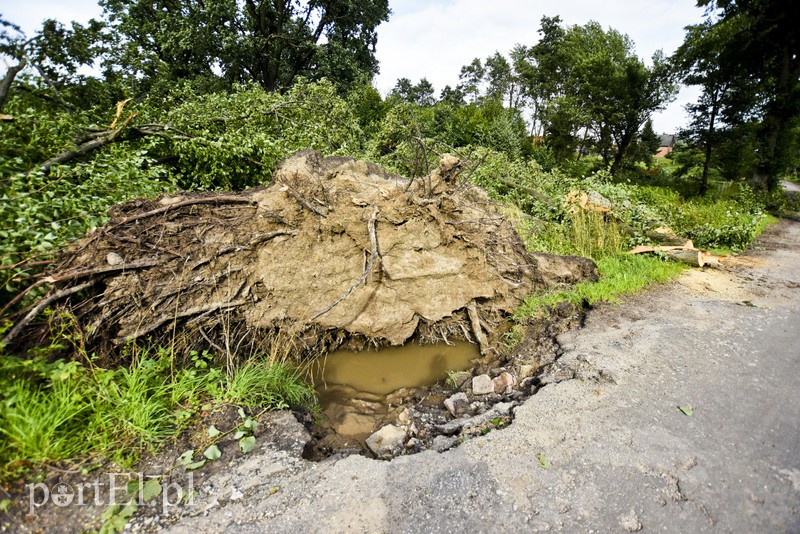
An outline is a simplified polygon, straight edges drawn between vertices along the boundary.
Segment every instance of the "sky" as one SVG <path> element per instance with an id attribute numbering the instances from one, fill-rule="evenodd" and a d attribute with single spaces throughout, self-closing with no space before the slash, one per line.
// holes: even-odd
<path id="1" fill-rule="evenodd" d="M 374 84 L 385 96 L 399 78 L 406 77 L 415 82 L 424 77 L 432 83 L 438 93 L 446 85 L 456 86 L 461 67 L 477 57 L 483 59 L 498 51 L 506 55 L 515 44 L 534 45 L 538 39 L 538 30 L 542 16 L 560 16 L 566 25 L 584 24 L 592 20 L 629 35 L 635 44 L 638 55 L 647 60 L 659 48 L 669 55 L 681 44 L 684 34 L 683 27 L 701 22 L 703 11 L 695 6 L 694 0 L 390 0 L 391 15 L 389 21 L 378 28 L 377 57 L 380 63 L 380 72 Z M 66 22 L 73 20 L 83 22 L 100 15 L 101 9 L 94 0 L 0 0 L 0 13 L 31 35 L 44 18 L 53 18 Z M 683 106 L 696 98 L 697 91 L 686 87 L 668 108 L 654 117 L 654 129 L 659 133 L 673 133 L 687 122 Z"/>

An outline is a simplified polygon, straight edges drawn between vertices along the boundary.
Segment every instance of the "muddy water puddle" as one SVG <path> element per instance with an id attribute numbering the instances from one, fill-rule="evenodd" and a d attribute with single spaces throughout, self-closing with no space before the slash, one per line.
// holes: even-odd
<path id="1" fill-rule="evenodd" d="M 416 388 L 429 386 L 448 377 L 448 371 L 469 370 L 480 355 L 477 345 L 460 341 L 449 344 L 427 345 L 410 344 L 373 351 L 336 351 L 321 359 L 312 369 L 322 411 L 321 425 L 327 432 L 319 446 L 323 448 L 337 450 L 362 448 L 366 438 L 383 425 L 397 420 L 403 401 Z"/>

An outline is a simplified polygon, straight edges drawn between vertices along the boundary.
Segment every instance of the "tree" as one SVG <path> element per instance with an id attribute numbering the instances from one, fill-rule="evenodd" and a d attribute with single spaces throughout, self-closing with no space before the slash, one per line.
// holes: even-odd
<path id="1" fill-rule="evenodd" d="M 638 135 L 631 149 L 631 160 L 643 163 L 648 166 L 651 166 L 653 162 L 653 156 L 659 148 L 660 144 L 660 136 L 656 134 L 653 128 L 652 120 L 648 118 Z"/>
<path id="2" fill-rule="evenodd" d="M 672 59 L 678 72 L 684 83 L 699 86 L 702 92 L 698 101 L 687 105 L 686 109 L 690 116 L 690 126 L 681 132 L 681 136 L 687 143 L 687 150 L 696 147 L 703 152 L 700 194 L 704 195 L 708 190 L 708 181 L 714 147 L 718 145 L 721 138 L 718 132 L 726 114 L 732 122 L 736 120 L 735 106 L 731 99 L 731 90 L 734 84 L 733 76 L 723 70 L 722 66 L 729 63 L 728 50 L 725 43 L 731 38 L 727 28 L 718 26 L 706 21 L 705 23 L 688 27 L 684 43 L 678 49 Z"/>
<path id="3" fill-rule="evenodd" d="M 542 22 L 540 43 L 528 49 L 519 48 L 515 54 L 515 64 L 520 76 L 526 83 L 526 91 L 534 105 L 534 120 L 539 121 L 547 142 L 558 159 L 566 159 L 582 155 L 590 148 L 599 153 L 614 175 L 619 171 L 639 131 L 653 112 L 663 108 L 676 91 L 668 64 L 660 52 L 654 55 L 650 67 L 636 56 L 629 38 L 613 29 L 605 30 L 595 21 L 582 26 L 561 27 L 559 18 L 544 17 Z"/>
<path id="4" fill-rule="evenodd" d="M 460 82 L 457 89 L 473 102 L 478 99 L 481 93 L 483 79 L 485 74 L 485 70 L 479 58 L 475 58 L 469 65 L 462 66 L 459 77 Z"/>
<path id="5" fill-rule="evenodd" d="M 739 120 L 732 123 L 738 125 L 755 117 L 760 122 L 762 142 L 758 146 L 758 174 L 764 177 L 768 190 L 778 189 L 781 175 L 791 171 L 796 164 L 797 152 L 797 127 L 800 120 L 800 40 L 795 23 L 800 19 L 800 3 L 777 0 L 698 0 L 697 5 L 706 8 L 707 34 L 722 35 L 719 48 L 712 51 L 724 55 L 725 61 L 717 64 L 710 63 L 709 74 L 731 84 L 729 100 L 739 111 Z M 704 90 L 700 107 L 714 107 L 713 95 Z M 695 37 L 690 31 L 684 46 L 691 47 L 691 42 Z"/>
<path id="6" fill-rule="evenodd" d="M 389 18 L 388 0 L 189 0 L 181 2 L 170 0 L 100 0 L 110 24 L 111 34 L 117 36 L 114 55 L 106 63 L 107 72 L 122 68 L 133 78 L 176 80 L 204 77 L 213 79 L 219 75 L 229 83 L 255 81 L 267 90 L 286 89 L 301 75 L 315 80 L 328 75 L 341 88 L 347 88 L 366 74 L 371 77 L 378 71 L 375 53 L 378 25 Z"/>
<path id="7" fill-rule="evenodd" d="M 453 106 L 459 106 L 465 104 L 465 96 L 463 92 L 459 87 L 453 88 L 449 85 L 447 85 L 441 90 L 439 102 L 447 103 Z"/>
<path id="8" fill-rule="evenodd" d="M 391 99 L 412 103 L 427 107 L 433 106 L 435 102 L 434 94 L 435 90 L 432 84 L 426 78 L 422 78 L 416 85 L 412 84 L 411 80 L 407 78 L 399 78 L 394 87 L 390 92 L 389 97 Z"/>
<path id="9" fill-rule="evenodd" d="M 30 91 L 36 91 L 39 97 L 54 101 L 63 108 L 72 110 L 74 106 L 67 101 L 63 93 L 67 87 L 75 87 L 86 82 L 85 77 L 78 75 L 78 70 L 81 66 L 90 65 L 103 49 L 100 36 L 104 26 L 101 22 L 92 19 L 86 26 L 73 22 L 70 27 L 51 19 L 45 20 L 34 36 L 27 37 L 16 24 L 0 18 L 0 54 L 17 61 L 16 65 L 10 65 L 0 83 L 0 111 L 5 104 L 13 83 L 26 67 L 34 70 L 38 76 L 23 87 Z M 77 101 L 86 101 L 85 97 Z"/>
<path id="10" fill-rule="evenodd" d="M 554 99 L 564 95 L 565 68 L 568 62 L 564 54 L 565 50 L 564 45 L 565 31 L 562 27 L 560 17 L 545 17 L 541 19 L 539 32 L 540 38 L 537 44 L 531 47 L 517 45 L 511 53 L 515 71 L 522 84 L 522 90 L 532 106 L 531 112 L 532 116 L 531 135 L 540 136 L 544 134 L 547 110 Z"/>

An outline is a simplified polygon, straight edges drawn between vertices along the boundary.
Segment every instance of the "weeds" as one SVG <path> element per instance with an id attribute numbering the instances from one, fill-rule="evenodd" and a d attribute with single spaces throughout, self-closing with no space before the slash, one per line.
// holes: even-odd
<path id="1" fill-rule="evenodd" d="M 174 370 L 171 350 L 164 348 L 152 351 L 133 347 L 131 365 L 115 369 L 103 369 L 91 364 L 60 360 L 49 363 L 43 355 L 25 360 L 5 354 L 0 360 L 0 435 L 0 478 L 18 476 L 28 468 L 60 461 L 97 455 L 112 459 L 124 467 L 133 464 L 142 450 L 151 449 L 182 432 L 203 404 L 229 403 L 266 408 L 309 407 L 315 403 L 314 391 L 302 381 L 300 374 L 287 364 L 258 358 L 248 360 L 229 374 L 213 364 L 214 358 L 206 352 L 192 354 L 191 364 L 185 368 Z"/>
<path id="2" fill-rule="evenodd" d="M 516 312 L 514 317 L 517 321 L 536 316 L 562 302 L 570 302 L 577 305 L 584 303 L 593 304 L 601 302 L 618 302 L 621 295 L 636 293 L 654 283 L 666 281 L 685 269 L 684 265 L 654 257 L 636 255 L 618 254 L 598 260 L 598 267 L 601 277 L 598 282 L 583 282 L 568 290 L 530 296 Z"/>

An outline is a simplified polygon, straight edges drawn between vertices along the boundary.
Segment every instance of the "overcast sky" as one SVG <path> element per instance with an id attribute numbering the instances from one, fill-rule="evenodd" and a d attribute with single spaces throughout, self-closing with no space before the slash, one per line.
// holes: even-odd
<path id="1" fill-rule="evenodd" d="M 425 76 L 439 92 L 446 85 L 456 86 L 461 67 L 476 57 L 484 58 L 498 51 L 505 54 L 517 43 L 531 45 L 537 41 L 539 24 L 542 17 L 559 15 L 566 24 L 584 24 L 593 19 L 605 27 L 612 27 L 632 38 L 641 57 L 648 59 L 657 48 L 670 55 L 683 40 L 685 26 L 700 22 L 703 13 L 693 0 L 489 0 L 389 0 L 392 13 L 389 22 L 379 26 L 377 54 L 381 71 L 376 81 L 377 87 L 385 96 L 399 77 L 406 77 L 415 82 Z M 0 12 L 31 35 L 44 18 L 83 22 L 100 15 L 101 9 L 94 0 L 0 0 Z M 656 132 L 672 133 L 686 122 L 683 105 L 695 97 L 695 90 L 683 90 L 676 101 L 654 119 Z"/>

